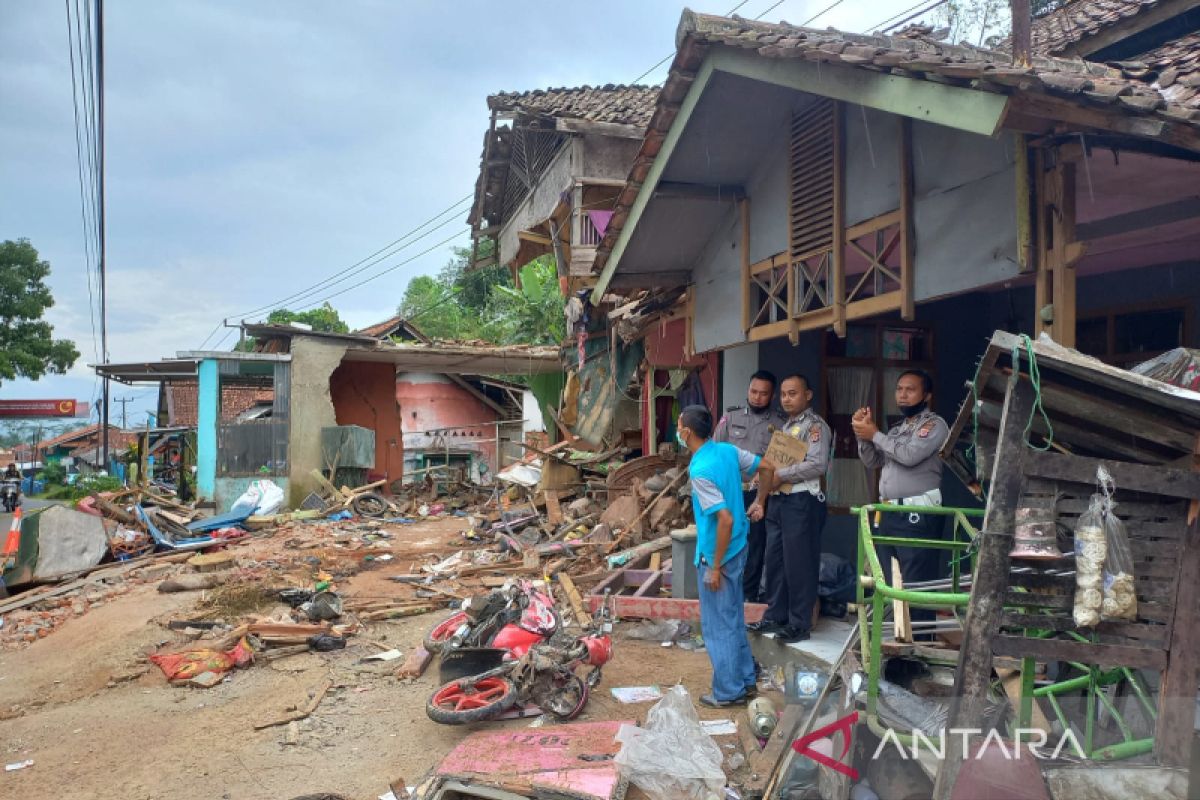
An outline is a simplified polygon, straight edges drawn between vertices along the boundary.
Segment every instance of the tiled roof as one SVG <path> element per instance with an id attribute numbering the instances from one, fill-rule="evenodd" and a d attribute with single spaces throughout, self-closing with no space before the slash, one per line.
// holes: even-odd
<path id="1" fill-rule="evenodd" d="M 569 119 L 646 126 L 652 114 L 659 87 L 638 85 L 630 86 L 608 84 L 604 86 L 542 89 L 524 92 L 505 92 L 487 97 L 488 107 L 494 111 L 507 111 Z"/>
<path id="2" fill-rule="evenodd" d="M 1192 109 L 1200 110 L 1200 32 L 1195 32 L 1137 56 L 1133 60 L 1116 64 L 1126 74 L 1156 86 L 1166 101 Z"/>
<path id="3" fill-rule="evenodd" d="M 36 448 L 43 450 L 62 445 L 67 445 L 84 438 L 98 434 L 101 428 L 100 423 L 91 425 L 65 432 L 53 438 L 39 442 Z M 120 432 L 120 427 L 109 424 L 110 439 L 114 432 Z"/>
<path id="4" fill-rule="evenodd" d="M 394 316 L 383 321 L 356 331 L 356 334 L 379 338 L 401 334 L 407 334 L 407 338 L 428 343 L 432 341 L 416 327 L 401 316 Z"/>
<path id="5" fill-rule="evenodd" d="M 710 47 L 721 46 L 752 50 L 763 57 L 816 61 L 1003 94 L 1044 95 L 1066 99 L 1073 106 L 1092 106 L 1097 128 L 1110 123 L 1123 133 L 1161 140 L 1200 152 L 1200 108 L 1167 99 L 1158 90 L 1117 67 L 1085 61 L 1035 56 L 1030 67 L 1014 66 L 1008 53 L 963 45 L 952 45 L 926 38 L 915 32 L 905 36 L 863 35 L 827 30 L 699 14 L 684 10 L 676 35 L 677 51 L 640 150 L 597 253 L 592 271 L 599 273 L 604 268 L 642 187 Z M 1126 124 L 1132 116 L 1138 124 Z"/>
<path id="6" fill-rule="evenodd" d="M 1157 5 L 1160 0 L 1072 0 L 1062 6 L 1033 20 L 1031 42 L 1034 52 L 1049 54 L 1062 53 L 1075 44 Z"/>
<path id="7" fill-rule="evenodd" d="M 274 392 L 271 387 L 251 386 L 226 383 L 221 386 L 221 422 L 228 422 L 237 418 L 239 414 L 259 404 L 273 402 Z M 198 385 L 196 381 L 174 381 L 166 384 L 169 424 L 173 426 L 193 426 L 197 425 L 198 409 Z"/>

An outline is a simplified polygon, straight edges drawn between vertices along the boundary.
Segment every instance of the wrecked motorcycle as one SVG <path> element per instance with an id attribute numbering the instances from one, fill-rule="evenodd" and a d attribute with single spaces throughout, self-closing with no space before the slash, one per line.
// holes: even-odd
<path id="1" fill-rule="evenodd" d="M 498 648 L 512 653 L 514 658 L 523 655 L 531 646 L 552 636 L 559 628 L 560 623 L 551 598 L 535 588 L 529 580 L 507 582 L 501 589 L 482 595 L 471 596 L 462 602 L 461 609 L 431 629 L 424 638 L 424 648 L 431 653 L 445 653 L 462 648 Z"/>
<path id="2" fill-rule="evenodd" d="M 590 689 L 600 682 L 601 668 L 611 657 L 611 638 L 606 634 L 593 634 L 572 639 L 565 644 L 546 642 L 534 644 L 515 660 L 502 661 L 505 651 L 490 648 L 499 665 L 478 674 L 454 679 L 437 689 L 427 702 L 427 714 L 431 720 L 444 724 L 465 724 L 494 718 L 513 708 L 519 708 L 531 703 L 560 721 L 570 720 L 579 714 L 586 705 Z M 591 666 L 585 678 L 575 672 L 579 666 Z"/>

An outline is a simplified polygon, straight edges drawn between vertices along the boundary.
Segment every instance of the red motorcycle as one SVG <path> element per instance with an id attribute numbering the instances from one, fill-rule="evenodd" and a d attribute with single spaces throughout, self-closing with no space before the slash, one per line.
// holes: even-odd
<path id="1" fill-rule="evenodd" d="M 560 721 L 572 720 L 586 706 L 590 689 L 600 682 L 601 668 L 611 657 L 611 637 L 594 633 L 559 644 L 549 641 L 532 644 L 520 657 L 512 658 L 510 652 L 497 648 L 477 648 L 472 652 L 475 657 L 485 656 L 499 662 L 496 666 L 473 675 L 452 679 L 434 692 L 427 704 L 427 714 L 431 720 L 444 724 L 465 724 L 494 718 L 513 708 L 519 708 L 531 703 Z M 580 666 L 591 666 L 586 677 L 580 677 L 575 671 Z M 473 651 L 458 651 L 465 654 Z"/>
<path id="2" fill-rule="evenodd" d="M 500 589 L 484 595 L 473 596 L 463 601 L 461 609 L 431 629 L 425 636 L 424 645 L 427 652 L 443 654 L 443 663 L 457 659 L 446 659 L 451 652 L 466 648 L 497 648 L 511 653 L 513 659 L 522 656 L 531 646 L 552 636 L 560 627 L 558 616 L 554 610 L 552 597 L 536 589 L 529 580 L 509 581 Z"/>

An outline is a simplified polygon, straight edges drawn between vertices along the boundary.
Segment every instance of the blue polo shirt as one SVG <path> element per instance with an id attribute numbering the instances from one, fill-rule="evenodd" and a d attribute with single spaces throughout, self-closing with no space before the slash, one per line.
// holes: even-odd
<path id="1" fill-rule="evenodd" d="M 692 484 L 692 501 L 697 530 L 697 543 L 696 566 L 703 557 L 710 566 L 714 563 L 718 521 L 717 514 L 721 509 L 728 509 L 733 517 L 731 539 L 724 556 L 726 561 L 738 554 L 745 546 L 750 524 L 745 512 L 742 489 L 742 478 L 751 476 L 758 468 L 761 458 L 727 443 L 715 442 L 710 440 L 694 453 L 689 464 L 689 474 Z"/>

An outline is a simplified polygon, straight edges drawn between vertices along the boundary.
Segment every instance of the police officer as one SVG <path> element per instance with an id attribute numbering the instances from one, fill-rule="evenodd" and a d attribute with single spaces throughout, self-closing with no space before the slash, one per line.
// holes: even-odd
<path id="1" fill-rule="evenodd" d="M 772 406 L 777 384 L 776 376 L 767 370 L 759 370 L 752 375 L 749 383 L 746 406 L 731 406 L 719 421 L 712 437 L 714 441 L 730 443 L 741 449 L 760 457 L 764 455 L 775 430 L 781 429 L 787 418 Z M 762 602 L 763 557 L 766 540 L 765 520 L 751 523 L 747 541 L 747 561 L 743 576 L 743 593 L 746 602 Z M 748 510 L 757 498 L 756 489 L 752 481 L 743 482 L 744 507 Z"/>
<path id="2" fill-rule="evenodd" d="M 853 415 L 852 426 L 858 441 L 859 456 L 868 468 L 882 468 L 879 490 L 881 502 L 895 505 L 940 506 L 942 502 L 940 487 L 943 466 L 939 453 L 949 436 L 949 428 L 945 420 L 928 409 L 933 390 L 933 381 L 926 372 L 911 369 L 901 374 L 895 387 L 895 401 L 905 419 L 885 435 L 879 430 L 868 407 L 860 409 Z M 939 549 L 903 546 L 878 545 L 876 551 L 887 580 L 891 575 L 891 558 L 896 558 L 900 566 L 901 577 L 906 584 L 937 579 Z M 877 517 L 876 528 L 879 535 L 892 537 L 940 539 L 944 525 L 942 516 L 914 513 L 885 513 L 880 521 Z M 912 621 L 932 621 L 935 615 L 931 610 L 913 608 L 910 613 Z"/>
<path id="3" fill-rule="evenodd" d="M 780 399 L 783 409 L 789 416 L 783 427 L 787 434 L 808 444 L 804 460 L 794 464 L 777 467 L 766 515 L 767 541 L 765 555 L 769 606 L 762 621 L 748 626 L 751 631 L 775 634 L 778 641 L 785 643 L 803 641 L 810 637 L 813 610 L 817 600 L 822 533 L 826 518 L 826 504 L 820 481 L 828 467 L 832 436 L 829 426 L 810 406 L 814 394 L 808 380 L 804 375 L 797 374 L 785 377 L 780 385 Z"/>

